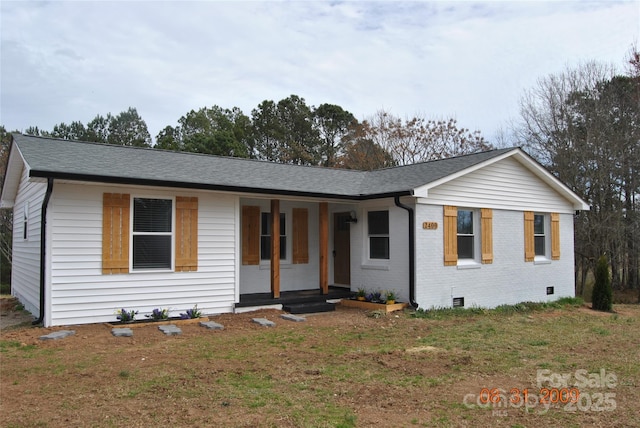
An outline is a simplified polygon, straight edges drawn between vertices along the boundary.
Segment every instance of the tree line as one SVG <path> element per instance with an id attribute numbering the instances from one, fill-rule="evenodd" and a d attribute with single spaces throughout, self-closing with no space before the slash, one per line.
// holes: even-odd
<path id="1" fill-rule="evenodd" d="M 431 160 L 490 149 L 492 145 L 485 141 L 480 132 L 459 127 L 455 119 L 437 120 L 417 117 L 403 119 L 382 110 L 359 122 L 353 114 L 337 105 L 324 103 L 317 107 L 308 105 L 304 99 L 295 94 L 277 102 L 270 100 L 263 101 L 247 115 L 239 107 L 225 108 L 216 105 L 189 111 L 178 119 L 176 125 L 167 125 L 157 135 L 153 143 L 145 122 L 133 107 L 116 115 L 98 115 L 85 125 L 79 121 L 57 124 L 50 131 L 32 127 L 25 129 L 24 134 L 95 142 L 256 159 L 281 163 L 369 170 Z"/>
<path id="2" fill-rule="evenodd" d="M 617 73 L 612 66 L 594 62 L 588 62 L 538 80 L 537 85 L 525 93 L 520 102 L 521 119 L 514 127 L 514 140 L 518 142 L 556 176 L 590 204 L 591 210 L 575 217 L 576 283 L 580 294 L 589 274 L 593 273 L 598 259 L 603 255 L 609 260 L 613 287 L 619 289 L 640 289 L 640 94 L 640 52 L 633 46 L 627 55 L 625 73 Z"/>

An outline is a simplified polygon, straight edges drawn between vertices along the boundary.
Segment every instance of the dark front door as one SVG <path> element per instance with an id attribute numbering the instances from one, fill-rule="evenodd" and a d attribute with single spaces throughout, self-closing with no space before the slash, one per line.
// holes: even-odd
<path id="1" fill-rule="evenodd" d="M 333 252 L 334 260 L 334 284 L 339 285 L 350 285 L 350 229 L 351 223 L 347 222 L 351 217 L 350 213 L 334 213 L 334 248 Z"/>

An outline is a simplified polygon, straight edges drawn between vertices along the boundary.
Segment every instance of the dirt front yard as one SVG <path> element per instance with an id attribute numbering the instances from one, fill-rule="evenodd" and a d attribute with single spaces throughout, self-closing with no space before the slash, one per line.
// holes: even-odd
<path id="1" fill-rule="evenodd" d="M 178 324 L 183 334 L 166 337 L 153 322 L 133 329 L 133 337 L 114 337 L 108 325 L 100 324 L 46 329 L 25 325 L 3 328 L 0 339 L 1 427 L 66 427 L 71 426 L 120 427 L 179 426 L 202 427 L 217 426 L 242 427 L 497 426 L 501 427 L 576 426 L 640 427 L 640 305 L 617 305 L 615 314 L 601 314 L 584 307 L 509 313 L 488 312 L 420 319 L 407 312 L 384 315 L 340 307 L 336 312 L 310 315 L 304 323 L 281 320 L 279 310 L 210 317 L 225 327 L 221 331 L 208 330 L 196 324 Z M 76 332 L 66 339 L 42 341 L 39 336 L 69 328 Z M 250 321 L 257 316 L 276 322 L 276 327 L 263 327 Z"/>

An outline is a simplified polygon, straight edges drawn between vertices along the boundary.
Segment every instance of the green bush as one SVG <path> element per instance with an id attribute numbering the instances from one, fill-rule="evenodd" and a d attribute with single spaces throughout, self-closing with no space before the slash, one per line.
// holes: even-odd
<path id="1" fill-rule="evenodd" d="M 592 294 L 592 308 L 596 310 L 605 311 L 612 311 L 612 302 L 613 302 L 611 282 L 608 261 L 605 255 L 600 257 L 596 266 L 595 277 L 595 282 Z"/>
<path id="2" fill-rule="evenodd" d="M 11 287 L 10 283 L 1 283 L 0 286 L 0 294 L 5 295 L 11 294 Z"/>

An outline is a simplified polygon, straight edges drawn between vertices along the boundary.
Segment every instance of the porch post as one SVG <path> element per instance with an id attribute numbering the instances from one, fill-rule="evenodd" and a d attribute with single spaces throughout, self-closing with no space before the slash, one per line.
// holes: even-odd
<path id="1" fill-rule="evenodd" d="M 328 202 L 320 202 L 319 205 L 319 285 L 322 294 L 328 294 L 328 218 Z"/>
<path id="2" fill-rule="evenodd" d="M 271 274 L 270 277 L 272 298 L 276 299 L 280 297 L 280 223 L 279 200 L 273 199 L 271 202 L 271 253 L 270 270 Z"/>

